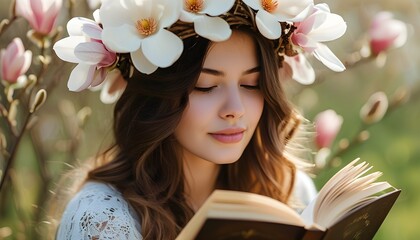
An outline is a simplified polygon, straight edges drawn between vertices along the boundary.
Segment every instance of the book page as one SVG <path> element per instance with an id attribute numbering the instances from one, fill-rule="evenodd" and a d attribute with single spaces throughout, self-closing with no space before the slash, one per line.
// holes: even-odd
<path id="1" fill-rule="evenodd" d="M 334 175 L 324 186 L 320 191 L 318 195 L 304 210 L 301 215 L 305 222 L 307 228 L 313 228 L 313 226 L 317 226 L 324 230 L 329 227 L 341 218 L 349 211 L 367 202 L 372 196 L 392 187 L 388 182 L 375 182 L 381 174 L 380 172 L 376 172 L 363 176 L 372 168 L 365 162 L 355 165 L 359 159 L 350 162 L 350 163 Z"/>
<path id="2" fill-rule="evenodd" d="M 219 190 L 215 190 L 211 196 L 211 203 L 210 209 L 220 207 L 224 205 L 232 208 L 232 212 L 235 209 L 247 212 L 253 212 L 263 214 L 263 213 L 268 214 L 268 213 L 273 216 L 277 216 L 279 222 L 301 226 L 305 225 L 299 214 L 291 208 L 285 204 L 269 197 L 247 192 L 233 191 Z M 248 218 L 252 219 L 252 213 Z M 229 209 L 226 209 L 226 212 L 229 212 Z M 227 215 L 230 213 L 226 213 L 223 215 Z"/>

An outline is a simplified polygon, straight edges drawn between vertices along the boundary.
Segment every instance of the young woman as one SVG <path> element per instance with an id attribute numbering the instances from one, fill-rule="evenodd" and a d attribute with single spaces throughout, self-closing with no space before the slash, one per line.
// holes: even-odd
<path id="1" fill-rule="evenodd" d="M 215 188 L 259 193 L 289 203 L 292 198 L 307 203 L 315 194 L 314 186 L 307 176 L 296 170 L 296 162 L 286 150 L 299 126 L 300 118 L 284 95 L 278 69 L 283 65 L 283 56 L 278 55 L 280 47 L 284 50 L 288 43 L 268 39 L 259 32 L 255 23 L 255 12 L 241 1 L 231 1 L 232 5 L 228 12 L 221 14 L 232 29 L 227 38 L 219 41 L 212 41 L 197 34 L 191 34 L 184 30 L 193 27 L 178 21 L 168 29 L 182 37 L 183 51 L 173 63 L 146 74 L 136 70 L 132 76 L 126 76 L 127 86 L 115 106 L 114 115 L 114 129 L 115 143 L 97 161 L 79 192 L 69 202 L 63 214 L 57 234 L 57 239 L 174 239 Z M 147 17 L 147 23 L 140 20 L 136 24 L 139 33 L 144 33 L 144 27 L 153 22 Z M 104 21 L 102 36 L 106 36 L 107 21 Z M 238 12 L 238 6 L 247 11 L 248 16 Z M 116 65 L 125 73 L 124 64 Z M 102 6 L 101 11 L 106 12 L 107 8 Z M 104 5 L 113 3 L 104 1 Z M 137 67 L 133 58 L 132 63 Z"/>

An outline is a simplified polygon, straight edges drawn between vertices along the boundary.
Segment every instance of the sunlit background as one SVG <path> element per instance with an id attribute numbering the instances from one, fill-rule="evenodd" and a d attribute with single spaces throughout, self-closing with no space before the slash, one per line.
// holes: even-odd
<path id="1" fill-rule="evenodd" d="M 372 0 L 368 1 L 358 0 L 346 1 L 342 0 L 326 1 L 333 12 L 341 15 L 347 23 L 348 29 L 344 36 L 328 45 L 339 58 L 344 62 L 363 48 L 368 38 L 367 32 L 374 15 L 381 11 L 393 12 L 395 18 L 406 23 L 408 28 L 408 40 L 402 47 L 391 49 L 376 58 L 366 59 L 359 64 L 351 65 L 344 73 L 333 73 L 313 59 L 309 60 L 319 73 L 319 77 L 314 85 L 304 86 L 291 82 L 287 84 L 290 97 L 307 119 L 313 121 L 318 113 L 331 108 L 343 118 L 342 126 L 333 144 L 329 147 L 333 153 L 339 153 L 338 157 L 328 161 L 326 169 L 319 169 L 314 180 L 319 188 L 341 165 L 358 157 L 374 166 L 374 170 L 383 171 L 383 176 L 379 179 L 388 181 L 397 188 L 403 189 L 401 195 L 374 239 L 389 240 L 393 239 L 406 240 L 417 239 L 420 234 L 420 193 L 418 185 L 420 170 L 420 92 L 420 2 L 416 0 Z M 89 91 L 78 93 L 72 93 L 67 90 L 67 79 L 74 65 L 64 63 L 56 58 L 50 47 L 46 45 L 43 52 L 26 36 L 30 28 L 24 19 L 18 18 L 1 34 L 0 48 L 4 50 L 14 37 L 21 37 L 25 48 L 33 51 L 33 61 L 28 73 L 43 77 L 36 89 L 44 88 L 48 89 L 46 102 L 35 112 L 27 126 L 27 130 L 20 140 L 10 173 L 0 193 L 0 239 L 47 239 L 39 236 L 38 231 L 50 223 L 46 217 L 47 201 L 62 173 L 107 147 L 111 137 L 112 106 L 99 102 L 99 92 Z M 360 110 L 372 94 L 379 91 L 385 93 L 389 102 L 388 112 L 378 123 L 363 125 L 360 115 Z M 66 0 L 57 23 L 65 30 L 58 34 L 58 39 L 66 36 L 65 23 L 73 16 L 83 16 L 91 18 L 91 11 L 84 0 Z M 0 146 L 2 151 L 15 143 L 9 137 L 8 125 L 0 121 L 1 130 Z M 0 5 L 0 19 L 11 19 L 12 0 L 1 0 Z M 52 56 L 52 61 L 43 72 L 39 55 Z M 0 155 L 0 173 L 4 172 L 7 160 L 7 155 Z M 18 130 L 21 125 L 25 114 L 18 111 L 16 117 Z M 347 143 L 351 143 L 349 147 L 342 151 Z M 352 139 L 363 140 L 352 143 Z M 18 106 L 26 105 L 23 100 Z M 2 103 L 6 96 L 2 93 Z M 34 99 L 35 91 L 30 99 Z M 29 103 L 34 100 L 26 99 Z"/>

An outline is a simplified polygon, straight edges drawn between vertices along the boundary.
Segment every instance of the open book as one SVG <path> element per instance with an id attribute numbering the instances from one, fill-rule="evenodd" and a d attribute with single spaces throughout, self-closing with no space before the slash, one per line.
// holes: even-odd
<path id="1" fill-rule="evenodd" d="M 343 168 L 332 177 L 319 192 L 317 196 L 303 211 L 300 215 L 294 210 L 285 204 L 271 198 L 252 193 L 223 190 L 215 190 L 197 212 L 178 236 L 176 240 L 189 240 L 194 239 L 207 240 L 222 239 L 226 240 L 245 239 L 271 239 L 279 240 L 286 239 L 290 240 L 297 239 L 313 240 L 322 239 L 336 240 L 345 239 L 372 239 L 399 195 L 400 190 L 396 189 L 386 182 L 376 182 L 381 172 L 367 173 L 371 168 L 367 163 L 363 162 L 357 164 L 358 158 Z"/>

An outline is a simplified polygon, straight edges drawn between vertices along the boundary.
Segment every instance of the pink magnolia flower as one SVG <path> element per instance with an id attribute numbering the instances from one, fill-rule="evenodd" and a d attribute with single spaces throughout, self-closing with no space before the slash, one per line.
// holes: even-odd
<path id="1" fill-rule="evenodd" d="M 14 38 L 10 44 L 8 45 L 6 49 L 2 49 L 0 55 L 1 78 L 6 81 L 13 84 L 17 82 L 19 77 L 23 75 L 27 71 L 31 64 L 32 58 L 32 52 L 29 50 L 25 50 L 22 42 L 20 38 Z"/>
<path id="2" fill-rule="evenodd" d="M 313 68 L 307 60 L 305 56 L 302 53 L 292 57 L 286 56 L 284 56 L 285 60 L 285 62 L 291 67 L 292 71 L 292 79 L 302 84 L 307 85 L 312 84 L 315 80 L 315 72 Z"/>
<path id="3" fill-rule="evenodd" d="M 68 87 L 70 91 L 80 91 L 90 87 L 96 86 L 102 83 L 105 79 L 108 72 L 107 68 L 113 65 L 116 61 L 117 57 L 115 53 L 107 49 L 103 43 L 101 38 L 102 28 L 95 21 L 85 18 L 77 17 L 70 20 L 67 25 L 67 29 L 70 36 L 55 43 L 53 47 L 58 57 L 65 61 L 79 64 L 73 69 L 68 82 Z"/>
<path id="4" fill-rule="evenodd" d="M 319 149 L 324 148 L 329 148 L 339 131 L 341 127 L 343 120 L 342 116 L 338 115 L 334 110 L 329 109 L 319 113 L 317 115 L 315 118 L 315 122 L 316 134 L 315 142 Z"/>
<path id="5" fill-rule="evenodd" d="M 334 40 L 340 37 L 345 33 L 347 26 L 342 17 L 336 14 L 331 13 L 327 4 L 318 4 L 314 6 L 312 13 L 301 22 L 294 24 L 298 28 L 292 33 L 291 39 L 294 44 L 300 46 L 304 51 L 312 54 L 327 67 L 334 71 L 344 71 L 345 67 L 342 63 L 326 45 L 321 42 L 325 42 Z"/>
<path id="6" fill-rule="evenodd" d="M 44 35 L 48 35 L 52 30 L 56 21 L 59 12 L 62 6 L 62 0 L 16 0 L 16 4 L 15 9 L 17 15 L 25 18 L 29 23 L 34 30 L 39 33 Z"/>
<path id="7" fill-rule="evenodd" d="M 380 12 L 375 15 L 373 19 L 369 30 L 370 44 L 372 54 L 377 55 L 381 52 L 385 51 L 391 48 L 395 48 L 404 45 L 407 39 L 407 28 L 406 24 L 401 21 L 394 19 L 392 13 L 388 12 Z"/>

